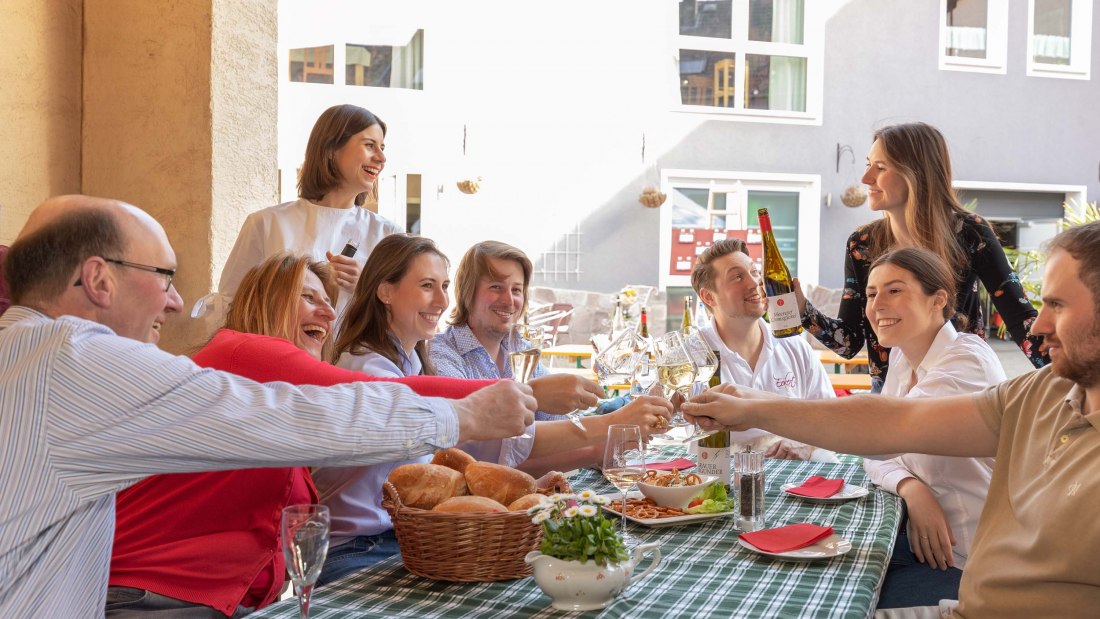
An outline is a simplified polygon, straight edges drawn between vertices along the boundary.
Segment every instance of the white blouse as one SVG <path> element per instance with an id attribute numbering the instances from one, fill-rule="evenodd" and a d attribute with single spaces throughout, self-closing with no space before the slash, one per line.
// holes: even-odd
<path id="1" fill-rule="evenodd" d="M 988 490 L 994 463 L 994 458 L 970 458 L 916 454 L 905 454 L 886 461 L 864 459 L 864 467 L 872 482 L 895 495 L 898 484 L 904 479 L 915 478 L 927 485 L 938 500 L 957 542 L 954 548 L 955 564 L 960 570 L 964 567 Z M 975 335 L 958 333 L 948 321 L 938 333 L 920 364 L 915 369 L 897 346 L 891 350 L 888 373 L 882 391 L 883 395 L 914 398 L 974 393 L 1006 380 L 1006 375 L 995 353 L 984 340 Z"/>

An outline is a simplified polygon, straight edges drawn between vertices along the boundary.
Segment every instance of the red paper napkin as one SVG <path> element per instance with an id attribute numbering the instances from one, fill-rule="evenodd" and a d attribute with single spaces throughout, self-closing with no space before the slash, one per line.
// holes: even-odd
<path id="1" fill-rule="evenodd" d="M 695 463 L 688 459 L 684 458 L 680 458 L 675 460 L 667 462 L 662 462 L 646 464 L 646 469 L 665 471 L 671 470 L 674 468 L 682 471 L 696 466 Z"/>
<path id="2" fill-rule="evenodd" d="M 844 479 L 829 479 L 818 475 L 814 475 L 806 479 L 802 485 L 788 489 L 788 493 L 809 497 L 820 498 L 827 498 L 837 493 L 844 487 L 845 483 Z"/>
<path id="3" fill-rule="evenodd" d="M 830 527 L 805 523 L 739 534 L 740 538 L 757 548 L 766 552 L 779 553 L 799 549 L 813 544 L 833 534 L 834 530 Z"/>

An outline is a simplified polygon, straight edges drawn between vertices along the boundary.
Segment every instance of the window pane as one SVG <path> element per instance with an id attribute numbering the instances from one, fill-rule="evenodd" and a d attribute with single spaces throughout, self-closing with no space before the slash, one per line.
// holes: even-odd
<path id="1" fill-rule="evenodd" d="M 707 226 L 707 203 L 709 191 L 705 188 L 673 188 L 670 196 L 672 211 L 672 227 L 677 228 L 703 228 Z"/>
<path id="2" fill-rule="evenodd" d="M 295 82 L 306 82 L 330 84 L 334 83 L 333 61 L 334 45 L 321 47 L 294 49 L 289 50 L 290 69 L 289 73 L 290 81 Z"/>
<path id="3" fill-rule="evenodd" d="M 732 0 L 681 0 L 679 6 L 679 33 L 683 35 L 718 38 L 730 39 L 732 30 Z"/>
<path id="4" fill-rule="evenodd" d="M 733 107 L 735 103 L 734 91 L 735 85 L 734 79 L 736 59 L 733 54 L 698 50 L 680 49 L 680 68 L 681 102 L 685 105 L 700 105 L 724 107 Z"/>
<path id="5" fill-rule="evenodd" d="M 806 110 L 806 59 L 799 57 L 775 56 L 747 54 L 746 59 L 748 75 L 745 96 L 745 107 L 751 109 L 781 110 L 802 112 Z"/>
<path id="6" fill-rule="evenodd" d="M 950 56 L 987 59 L 987 45 L 988 11 L 987 0 L 948 0 L 946 19 L 946 42 L 945 55 Z"/>
<path id="7" fill-rule="evenodd" d="M 748 227 L 755 228 L 759 226 L 758 209 L 767 208 L 772 221 L 774 234 L 778 248 L 793 276 L 797 276 L 797 255 L 799 194 L 795 192 L 765 191 L 750 191 L 747 196 L 748 208 Z"/>
<path id="8" fill-rule="evenodd" d="M 1034 7 L 1035 12 L 1033 40 L 1034 44 L 1033 61 L 1048 64 L 1069 65 L 1071 60 L 1071 25 L 1072 21 L 1071 0 L 1035 0 Z"/>
<path id="9" fill-rule="evenodd" d="M 803 44 L 804 14 L 804 0 L 751 0 L 749 10 L 749 40 L 769 42 L 799 44 Z"/>
<path id="10" fill-rule="evenodd" d="M 423 90 L 423 30 L 418 30 L 404 46 L 396 46 L 357 44 L 347 44 L 346 49 L 346 84 L 352 85 Z"/>

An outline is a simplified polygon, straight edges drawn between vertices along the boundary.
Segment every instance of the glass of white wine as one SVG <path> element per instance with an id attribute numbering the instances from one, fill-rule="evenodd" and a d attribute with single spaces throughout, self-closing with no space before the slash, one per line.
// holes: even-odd
<path id="1" fill-rule="evenodd" d="M 530 348 L 525 350 L 521 350 L 509 353 L 509 360 L 512 371 L 512 376 L 513 380 L 523 383 L 527 383 L 538 365 L 541 354 L 539 348 Z M 529 433 L 525 432 L 517 438 L 532 438 Z"/>
<path id="2" fill-rule="evenodd" d="M 603 473 L 606 479 L 622 493 L 621 532 L 624 543 L 628 545 L 636 545 L 636 540 L 626 532 L 626 515 L 627 495 L 645 474 L 645 448 L 640 427 L 636 425 L 626 424 L 614 424 L 609 426 L 603 462 Z"/>
<path id="3" fill-rule="evenodd" d="M 690 395 L 688 390 L 696 379 L 697 368 L 685 345 L 684 335 L 676 330 L 665 334 L 654 341 L 654 350 L 658 381 L 663 388 L 667 398 L 671 399 L 678 392 L 685 401 Z M 663 437 L 678 442 L 685 433 L 683 429 L 693 425 L 684 418 L 682 412 L 677 411 L 670 420 L 670 431 Z"/>
<path id="4" fill-rule="evenodd" d="M 330 522 L 329 507 L 317 504 L 288 505 L 283 511 L 280 526 L 281 544 L 286 564 L 286 568 L 298 599 L 301 619 L 308 619 L 312 591 L 322 569 L 328 551 Z"/>
<path id="5" fill-rule="evenodd" d="M 712 348 L 699 331 L 694 331 L 683 338 L 685 347 L 696 368 L 696 374 L 693 386 L 700 384 L 705 388 L 719 366 L 719 360 Z M 716 431 L 704 431 L 697 424 L 693 424 L 693 432 L 682 440 L 686 442 L 702 439 L 718 432 Z M 682 393 L 686 399 L 691 394 L 691 385 L 686 393 Z"/>

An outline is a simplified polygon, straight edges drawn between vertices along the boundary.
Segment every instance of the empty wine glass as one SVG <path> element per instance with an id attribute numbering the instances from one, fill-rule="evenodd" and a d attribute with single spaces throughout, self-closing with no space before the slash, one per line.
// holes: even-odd
<path id="1" fill-rule="evenodd" d="M 286 567 L 299 602 L 300 618 L 308 619 L 311 596 L 315 584 L 320 574 L 328 550 L 330 518 L 328 506 L 315 504 L 290 505 L 283 510 L 280 529 L 282 550 L 286 561 Z"/>
<path id="2" fill-rule="evenodd" d="M 621 534 L 626 545 L 636 545 L 637 540 L 626 532 L 626 514 L 627 494 L 645 474 L 645 448 L 640 427 L 636 425 L 626 424 L 614 424 L 609 426 L 603 461 L 603 473 L 606 479 L 622 493 L 621 526 Z"/>

